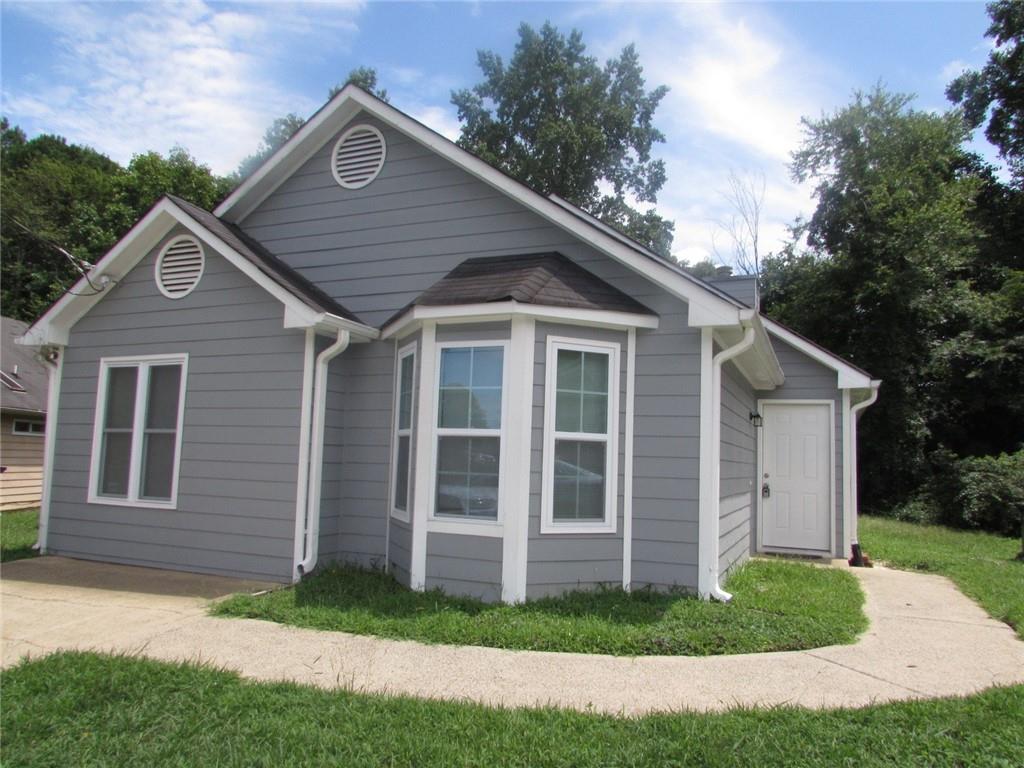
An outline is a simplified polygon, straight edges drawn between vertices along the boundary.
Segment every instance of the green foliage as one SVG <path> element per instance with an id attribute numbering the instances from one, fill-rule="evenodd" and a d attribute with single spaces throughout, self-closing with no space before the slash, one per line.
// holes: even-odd
<path id="1" fill-rule="evenodd" d="M 29 509 L 28 510 L 8 511 L 0 513 L 0 563 L 37 556 L 37 552 L 32 548 L 37 538 L 38 509 Z"/>
<path id="2" fill-rule="evenodd" d="M 874 560 L 884 562 L 891 567 L 937 573 L 952 579 L 963 592 L 976 601 L 993 617 L 1014 627 L 1018 635 L 1024 640 L 1024 562 L 1014 558 L 1018 550 L 1018 540 L 981 532 L 963 531 L 935 525 L 925 525 L 867 516 L 859 520 L 860 544 Z"/>
<path id="3" fill-rule="evenodd" d="M 153 152 L 135 156 L 126 169 L 91 148 L 69 144 L 62 137 L 46 135 L 27 140 L 23 131 L 3 120 L 0 147 L 0 193 L 4 203 L 0 219 L 0 246 L 3 252 L 0 297 L 5 315 L 28 321 L 33 320 L 81 276 L 86 264 L 93 264 L 165 193 L 177 194 L 201 206 L 212 209 L 230 190 L 230 181 L 218 177 L 180 148 L 175 148 L 165 157 Z"/>
<path id="4" fill-rule="evenodd" d="M 478 51 L 478 64 L 485 79 L 474 87 L 453 92 L 452 101 L 463 124 L 459 145 L 543 194 L 554 194 L 581 207 L 663 255 L 668 255 L 673 225 L 651 211 L 642 214 L 627 203 L 627 195 L 642 203 L 654 203 L 666 179 L 664 161 L 650 157 L 654 144 L 665 141 L 663 134 L 653 126 L 653 115 L 668 90 L 664 85 L 647 92 L 635 46 L 629 45 L 602 67 L 587 53 L 580 33 L 574 29 L 567 37 L 547 22 L 538 31 L 524 23 L 519 27 L 519 40 L 508 66 L 496 52 Z M 601 192 L 602 185 L 612 191 L 608 194 Z"/>
<path id="5" fill-rule="evenodd" d="M 642 589 L 629 594 L 618 588 L 575 592 L 562 597 L 536 600 L 520 605 L 487 604 L 472 599 L 446 596 L 439 591 L 413 592 L 383 573 L 340 567 L 330 568 L 291 588 L 260 596 L 238 595 L 214 607 L 217 615 L 265 619 L 298 626 L 431 642 L 532 650 L 623 655 L 707 655 L 798 649 L 853 642 L 867 624 L 862 610 L 863 596 L 856 581 L 849 573 L 782 561 L 751 561 L 732 574 L 727 587 L 735 595 L 732 604 L 709 603 L 683 594 L 664 594 Z"/>
<path id="6" fill-rule="evenodd" d="M 2 672 L 4 699 L 0 756 L 5 766 L 244 766 L 248 767 L 337 766 L 352 768 L 391 766 L 597 768 L 635 768 L 669 766 L 892 766 L 1016 766 L 1024 763 L 1024 686 L 996 688 L 966 698 L 912 701 L 845 710 L 814 710 L 796 707 L 738 709 L 712 715 L 683 712 L 638 718 L 605 716 L 553 709 L 506 709 L 449 701 L 432 701 L 248 681 L 231 672 L 195 665 L 63 651 Z"/>
<path id="7" fill-rule="evenodd" d="M 982 125 L 988 117 L 985 134 L 989 141 L 998 148 L 1002 157 L 1007 160 L 1018 182 L 1024 181 L 1024 4 L 1018 0 L 997 0 L 986 7 L 992 23 L 985 34 L 996 44 L 990 52 L 988 61 L 982 70 L 964 72 L 947 87 L 947 97 L 954 103 L 962 106 L 966 122 L 973 129 Z"/>
<path id="8" fill-rule="evenodd" d="M 350 71 L 345 81 L 331 88 L 329 92 L 329 98 L 332 98 L 348 84 L 352 84 L 386 102 L 390 101 L 387 90 L 378 87 L 378 74 L 374 68 L 360 66 Z"/>

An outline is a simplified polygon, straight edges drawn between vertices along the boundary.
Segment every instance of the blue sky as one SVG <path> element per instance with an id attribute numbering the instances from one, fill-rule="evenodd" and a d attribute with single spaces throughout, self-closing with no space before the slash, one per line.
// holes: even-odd
<path id="1" fill-rule="evenodd" d="M 918 108 L 945 110 L 944 86 L 964 68 L 983 65 L 991 46 L 983 34 L 989 23 L 983 3 L 367 3 L 363 2 L 271 3 L 15 3 L 0 3 L 2 113 L 32 135 L 49 131 L 92 146 L 123 163 L 139 152 L 183 146 L 218 172 L 229 172 L 255 147 L 273 117 L 293 111 L 307 117 L 325 100 L 328 89 L 359 64 L 376 68 L 393 104 L 454 139 L 459 130 L 449 91 L 477 82 L 476 50 L 489 49 L 510 57 L 520 22 L 580 29 L 591 53 L 603 61 L 632 41 L 638 48 L 649 88 L 666 83 L 671 89 L 655 118 L 668 140 L 656 153 L 668 163 L 668 181 L 659 198 L 658 210 L 676 222 L 675 255 L 693 261 L 715 252 L 725 261 L 730 247 L 719 226 L 732 215 L 724 196 L 730 173 L 765 179 L 762 250 L 778 248 L 787 223 L 814 210 L 810 189 L 790 181 L 786 162 L 801 138 L 800 118 L 833 111 L 848 102 L 852 92 L 882 81 L 893 90 L 916 93 Z M 976 147 L 992 159 L 994 152 L 979 137 Z"/>

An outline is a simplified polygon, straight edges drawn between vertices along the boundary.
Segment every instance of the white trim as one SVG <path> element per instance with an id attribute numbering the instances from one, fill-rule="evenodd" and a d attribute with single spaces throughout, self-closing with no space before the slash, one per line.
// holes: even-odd
<path id="1" fill-rule="evenodd" d="M 623 590 L 631 591 L 632 573 L 632 518 L 634 467 L 635 389 L 636 353 L 636 330 L 631 328 L 628 332 L 627 351 L 625 435 L 623 479 L 623 553 L 622 568 Z"/>
<path id="2" fill-rule="evenodd" d="M 506 511 L 504 487 L 509 476 L 508 439 L 509 418 L 510 340 L 477 339 L 473 340 L 435 342 L 434 385 L 431 399 L 434 409 L 433 416 L 429 428 L 431 438 L 429 458 L 430 471 L 427 516 L 427 531 L 471 535 L 489 535 L 481 532 L 493 528 L 496 536 L 502 536 Z M 501 425 L 499 429 L 444 428 L 438 427 L 438 418 L 440 395 L 440 372 L 443 350 L 455 348 L 496 348 L 502 348 L 502 386 Z M 438 441 L 443 436 L 476 437 L 497 437 L 499 441 L 499 477 L 498 500 L 495 518 L 461 518 L 436 514 Z"/>
<path id="3" fill-rule="evenodd" d="M 502 601 L 508 603 L 518 603 L 526 601 L 530 492 L 531 448 L 534 383 L 534 360 L 536 340 L 536 326 L 533 318 L 518 316 L 511 319 L 510 348 L 505 364 L 509 370 L 507 391 L 502 394 L 507 404 L 507 413 L 515 417 L 505 428 L 507 439 L 501 450 L 507 457 L 504 476 L 498 480 L 505 517 L 503 526 Z"/>
<path id="4" fill-rule="evenodd" d="M 36 418 L 20 417 L 16 416 L 12 420 L 11 434 L 13 435 L 34 437 L 39 438 L 44 438 L 46 434 L 46 420 L 41 418 Z M 43 431 L 31 431 L 31 425 L 39 425 L 43 426 Z M 30 425 L 29 430 L 18 430 L 19 423 Z"/>
<path id="5" fill-rule="evenodd" d="M 634 247 L 582 219 L 562 206 L 509 177 L 393 107 L 349 84 L 315 115 L 283 146 L 215 209 L 215 215 L 236 222 L 241 220 L 273 192 L 285 179 L 361 110 L 394 128 L 540 216 L 662 287 L 689 304 L 688 320 L 689 326 L 722 325 L 736 326 L 740 321 L 740 303 L 720 295 L 679 268 L 645 254 L 639 246 Z"/>
<path id="6" fill-rule="evenodd" d="M 851 505 L 850 532 L 851 552 L 853 544 L 859 544 L 859 508 L 858 457 L 857 453 L 858 439 L 858 425 L 861 412 L 877 401 L 880 386 L 882 382 L 878 380 L 872 380 L 869 394 L 867 398 L 852 405 L 850 411 L 850 421 L 851 449 L 848 456 L 844 455 L 844 460 L 848 461 L 849 468 L 848 473 L 851 479 L 850 489 Z"/>
<path id="7" fill-rule="evenodd" d="M 423 325 L 421 336 L 420 381 L 418 404 L 418 416 L 415 433 L 416 455 L 416 465 L 410 553 L 410 588 L 422 591 L 425 587 L 426 575 L 427 515 L 432 489 L 431 473 L 433 464 L 434 440 L 431 425 L 436 422 L 436 361 L 438 357 L 436 347 L 436 325 L 430 321 Z"/>
<path id="8" fill-rule="evenodd" d="M 869 376 L 836 355 L 820 347 L 778 323 L 762 315 L 761 319 L 767 331 L 812 359 L 837 372 L 837 388 L 844 389 L 869 388 L 872 381 Z"/>
<path id="9" fill-rule="evenodd" d="M 370 184 L 378 177 L 385 163 L 387 154 L 387 144 L 381 131 L 371 124 L 360 123 L 347 128 L 335 144 L 330 156 L 331 172 L 334 179 L 341 187 L 350 190 L 362 189 Z M 370 176 L 365 180 L 355 184 L 345 181 L 339 176 L 337 168 L 337 155 L 339 150 L 352 134 L 358 130 L 367 130 L 374 134 L 380 142 L 381 154 L 379 164 Z"/>
<path id="10" fill-rule="evenodd" d="M 717 515 L 719 500 L 713 497 L 713 475 L 717 469 L 713 463 L 713 412 L 712 403 L 713 375 L 713 329 L 702 327 L 700 349 L 699 442 L 698 554 L 698 594 L 706 600 L 712 592 L 711 578 L 713 574 L 708 562 L 714 548 L 711 540 L 712 532 L 709 520 L 712 513 Z"/>
<path id="11" fill-rule="evenodd" d="M 37 536 L 37 546 L 41 554 L 48 553 L 48 533 L 53 483 L 56 439 L 61 389 L 64 351 L 62 348 L 57 350 L 56 362 L 51 362 L 47 355 L 43 355 L 48 372 L 47 409 L 47 420 L 48 424 L 44 438 L 43 477 L 42 481 L 40 511 Z"/>
<path id="12" fill-rule="evenodd" d="M 114 285 L 152 251 L 175 225 L 180 225 L 202 241 L 281 303 L 285 309 L 284 327 L 316 327 L 324 330 L 345 329 L 364 339 L 379 338 L 379 330 L 316 309 L 273 280 L 256 266 L 167 198 L 163 198 L 116 243 L 88 274 L 77 282 L 32 325 L 19 342 L 31 346 L 49 344 L 68 345 L 70 330 L 108 291 L 93 292 L 88 284 L 102 285 L 104 276 Z"/>
<path id="13" fill-rule="evenodd" d="M 392 447 L 391 456 L 392 466 L 389 475 L 389 506 L 390 516 L 406 524 L 410 523 L 410 513 L 412 497 L 409 492 L 412 487 L 412 471 L 415 446 L 413 440 L 415 420 L 417 411 L 416 404 L 416 370 L 418 343 L 414 341 L 399 349 L 396 347 L 392 429 Z M 402 430 L 399 426 L 401 399 L 401 371 L 404 359 L 412 356 L 413 374 L 410 420 L 409 428 Z M 396 505 L 399 442 L 402 436 L 409 438 L 409 455 L 407 467 L 406 492 L 406 510 L 400 510 Z"/>
<path id="14" fill-rule="evenodd" d="M 154 279 L 161 294 L 168 299 L 175 300 L 186 297 L 196 289 L 205 271 L 206 258 L 205 251 L 200 240 L 192 235 L 181 235 L 171 239 L 162 247 L 154 264 Z M 162 272 L 164 260 L 169 250 L 184 241 L 188 241 L 194 244 L 199 253 L 199 268 L 194 281 L 184 292 L 176 293 L 169 292 L 164 284 L 164 276 Z"/>
<path id="15" fill-rule="evenodd" d="M 100 358 L 94 421 L 87 502 L 92 504 L 172 510 L 176 509 L 180 469 L 189 357 L 186 353 Z M 167 501 L 140 498 L 142 452 L 144 440 L 146 410 L 149 390 L 150 367 L 178 363 L 181 367 L 172 475 L 171 496 Z M 136 368 L 137 372 L 130 455 L 128 490 L 125 498 L 105 496 L 99 493 L 100 467 L 106 411 L 106 399 L 110 368 Z"/>
<path id="16" fill-rule="evenodd" d="M 621 386 L 620 343 L 548 335 L 546 343 L 545 391 L 540 530 L 541 535 L 556 534 L 578 534 L 599 533 L 614 534 L 617 530 L 617 503 L 619 392 Z M 594 353 L 608 356 L 607 430 L 604 434 L 588 433 L 566 433 L 555 431 L 555 420 L 557 381 L 557 353 L 562 350 Z M 557 439 L 600 442 L 606 445 L 604 519 L 596 522 L 556 522 L 553 517 L 554 473 L 555 443 Z"/>
<path id="17" fill-rule="evenodd" d="M 829 509 L 828 520 L 829 526 L 828 549 L 819 550 L 772 546 L 767 548 L 763 543 L 763 516 L 761 488 L 763 481 L 764 434 L 767 430 L 768 419 L 765 419 L 765 426 L 757 430 L 757 481 L 755 488 L 757 523 L 758 534 L 757 539 L 757 551 L 831 555 L 835 553 L 835 522 L 837 510 L 836 487 L 836 442 L 835 403 L 834 399 L 777 399 L 761 399 L 757 401 L 758 413 L 764 414 L 763 408 L 774 406 L 811 405 L 818 406 L 827 405 L 829 409 L 830 448 L 829 453 Z"/>
<path id="18" fill-rule="evenodd" d="M 314 372 L 315 348 L 315 331 L 308 327 L 305 332 L 300 413 L 300 427 L 297 472 L 295 526 L 292 578 L 293 582 L 297 582 L 301 576 L 298 569 L 305 555 L 306 512 L 309 481 L 309 460 Z"/>
<path id="19" fill-rule="evenodd" d="M 852 555 L 851 545 L 852 525 L 852 495 L 850 489 L 852 477 L 852 470 L 850 464 L 852 431 L 851 426 L 851 393 L 850 389 L 843 389 L 842 394 L 841 416 L 842 422 L 842 451 L 843 455 L 842 468 L 842 481 L 843 491 L 842 508 L 843 516 L 842 549 L 839 556 L 848 557 Z"/>
<path id="20" fill-rule="evenodd" d="M 479 322 L 506 321 L 513 317 L 521 316 L 565 324 L 618 329 L 640 328 L 657 329 L 660 319 L 654 315 L 603 310 L 596 310 L 526 304 L 511 300 L 500 302 L 441 306 L 415 305 L 401 316 L 386 325 L 381 332 L 381 337 L 385 339 L 406 334 L 411 326 L 421 322 L 432 321 L 442 324 L 462 323 L 470 319 Z"/>

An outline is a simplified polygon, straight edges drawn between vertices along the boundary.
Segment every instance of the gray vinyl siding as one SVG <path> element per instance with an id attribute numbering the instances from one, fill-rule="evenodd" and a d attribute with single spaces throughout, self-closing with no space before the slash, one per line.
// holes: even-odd
<path id="1" fill-rule="evenodd" d="M 803 399 L 832 401 L 834 405 L 835 433 L 835 465 L 833 469 L 833 481 L 835 485 L 835 496 L 833 549 L 834 553 L 842 553 L 843 531 L 842 509 L 843 505 L 842 470 L 843 465 L 842 402 L 842 390 L 838 389 L 837 373 L 772 335 L 771 340 L 777 356 L 785 374 L 785 383 L 775 390 L 762 394 L 762 399 L 771 400 Z"/>
<path id="2" fill-rule="evenodd" d="M 719 570 L 723 575 L 750 555 L 753 509 L 753 493 L 756 482 L 756 429 L 750 421 L 749 414 L 756 410 L 756 396 L 752 388 L 730 361 L 722 368 L 721 465 L 719 539 Z M 746 499 L 740 506 L 738 496 Z"/>
<path id="3" fill-rule="evenodd" d="M 532 417 L 527 585 L 527 598 L 535 598 L 558 594 L 569 590 L 592 588 L 598 584 L 622 585 L 623 523 L 623 494 L 625 427 L 627 333 L 537 322 L 535 333 L 534 380 L 532 403 Z M 620 344 L 619 369 L 614 379 L 619 389 L 616 499 L 615 503 L 616 529 L 614 533 L 586 534 L 540 534 L 543 461 L 547 341 L 549 336 L 565 337 L 585 342 L 589 340 L 612 342 Z"/>
<path id="4" fill-rule="evenodd" d="M 48 546 L 52 553 L 80 558 L 283 581 L 290 580 L 292 569 L 304 332 L 283 329 L 283 307 L 206 244 L 206 267 L 198 287 L 186 297 L 171 301 L 160 294 L 154 280 L 154 258 L 171 233 L 74 326 L 65 353 L 54 461 L 55 471 Z M 100 358 L 188 352 L 188 363 L 177 510 L 151 509 L 86 503 Z"/>
<path id="5" fill-rule="evenodd" d="M 322 482 L 320 513 L 320 528 L 318 557 L 323 563 L 341 559 L 339 550 L 341 517 L 344 506 L 342 491 L 343 454 L 345 441 L 344 418 L 344 379 L 340 371 L 346 364 L 345 353 L 328 363 L 327 390 L 325 405 Z M 334 342 L 334 338 L 318 337 L 315 344 L 316 355 Z"/>
<path id="6" fill-rule="evenodd" d="M 587 246 L 571 233 L 553 225 L 390 127 L 377 124 L 387 140 L 387 159 L 378 178 L 362 190 L 344 190 L 332 178 L 328 164 L 333 138 L 241 222 L 242 227 L 271 251 L 372 325 L 383 323 L 461 262 L 472 257 L 557 251 L 639 300 L 659 315 L 659 329 L 637 332 L 637 349 L 633 572 L 634 585 L 696 587 L 697 557 L 700 331 L 687 326 L 687 305 L 652 282 Z M 347 408 L 362 422 L 391 409 L 391 369 L 384 376 L 356 374 L 362 398 Z M 387 426 L 380 432 L 363 432 L 352 451 L 367 473 L 378 452 L 387 463 L 389 439 Z M 360 345 L 371 350 L 382 345 Z"/>
<path id="7" fill-rule="evenodd" d="M 486 602 L 498 602 L 501 598 L 502 550 L 503 543 L 501 538 L 428 532 L 427 537 L 426 582 L 427 589 L 439 588 L 449 594 L 465 595 L 478 598 Z"/>
<path id="8" fill-rule="evenodd" d="M 390 572 L 398 582 L 406 586 L 410 586 L 411 546 L 412 526 L 392 517 L 390 524 L 389 545 L 389 564 Z"/>

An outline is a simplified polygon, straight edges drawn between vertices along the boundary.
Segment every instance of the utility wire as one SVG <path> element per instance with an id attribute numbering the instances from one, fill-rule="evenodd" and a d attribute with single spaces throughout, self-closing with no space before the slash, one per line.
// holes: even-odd
<path id="1" fill-rule="evenodd" d="M 39 234 L 21 222 L 16 218 L 8 214 L 6 218 L 34 239 L 50 247 L 65 257 L 78 271 L 85 279 L 93 293 L 76 293 L 69 290 L 69 294 L 79 296 L 94 296 L 105 291 L 105 286 L 97 286 L 91 282 L 88 272 L 95 266 L 76 256 L 58 244 Z"/>

